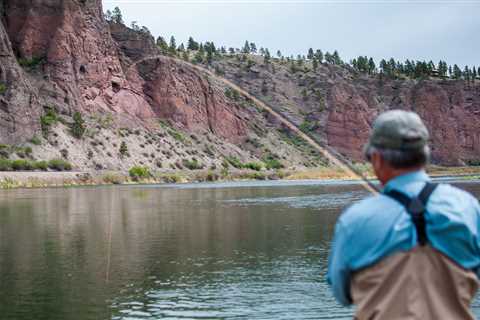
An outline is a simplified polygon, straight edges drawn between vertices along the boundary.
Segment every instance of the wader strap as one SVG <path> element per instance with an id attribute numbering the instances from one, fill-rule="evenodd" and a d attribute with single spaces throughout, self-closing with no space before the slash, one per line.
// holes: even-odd
<path id="1" fill-rule="evenodd" d="M 418 241 L 421 246 L 425 245 L 428 241 L 426 231 L 426 225 L 425 218 L 424 214 L 426 209 L 426 205 L 428 201 L 430 196 L 438 185 L 431 183 L 427 183 L 418 196 L 411 198 L 407 196 L 403 193 L 396 190 L 391 190 L 383 194 L 390 197 L 397 201 L 405 207 L 407 211 L 411 216 L 416 229 Z"/>

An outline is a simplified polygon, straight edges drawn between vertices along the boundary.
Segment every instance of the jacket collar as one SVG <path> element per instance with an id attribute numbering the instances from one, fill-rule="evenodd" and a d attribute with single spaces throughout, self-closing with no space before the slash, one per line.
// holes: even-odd
<path id="1" fill-rule="evenodd" d="M 426 170 L 420 170 L 418 171 L 411 172 L 403 175 L 398 176 L 388 181 L 383 190 L 384 192 L 387 191 L 394 189 L 399 190 L 403 189 L 405 185 L 415 182 L 426 182 L 431 181 L 430 177 L 428 175 L 425 171 Z"/>

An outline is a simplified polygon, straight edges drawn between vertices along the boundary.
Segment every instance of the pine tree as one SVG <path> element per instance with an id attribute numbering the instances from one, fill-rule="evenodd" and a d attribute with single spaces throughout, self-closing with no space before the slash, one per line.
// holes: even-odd
<path id="1" fill-rule="evenodd" d="M 317 59 L 319 63 L 323 63 L 324 56 L 322 50 L 318 49 L 315 54 L 316 58 Z"/>
<path id="2" fill-rule="evenodd" d="M 271 57 L 270 53 L 268 49 L 265 49 L 264 62 L 265 64 L 269 64 L 270 62 Z"/>
<path id="3" fill-rule="evenodd" d="M 251 42 L 253 43 L 250 43 L 250 52 L 256 54 L 257 52 L 257 48 L 255 44 L 256 43 Z"/>
<path id="4" fill-rule="evenodd" d="M 171 36 L 170 40 L 169 49 L 170 53 L 175 55 L 176 53 L 177 48 L 176 43 L 175 37 L 173 36 Z"/>
<path id="5" fill-rule="evenodd" d="M 455 64 L 453 67 L 453 78 L 458 80 L 459 79 L 462 77 L 462 72 L 460 68 Z"/>
<path id="6" fill-rule="evenodd" d="M 178 51 L 182 52 L 185 51 L 185 47 L 183 43 L 182 42 L 178 48 Z"/>
<path id="7" fill-rule="evenodd" d="M 307 59 L 308 58 L 310 60 L 312 60 L 314 57 L 314 53 L 313 48 L 310 48 L 308 51 Z"/>
<path id="8" fill-rule="evenodd" d="M 368 64 L 368 73 L 371 74 L 375 73 L 376 67 L 375 63 L 372 57 L 370 57 Z"/>
<path id="9" fill-rule="evenodd" d="M 463 75 L 465 80 L 468 82 L 469 80 L 470 82 L 470 70 L 468 66 L 465 66 Z"/>
<path id="10" fill-rule="evenodd" d="M 104 15 L 105 20 L 108 21 L 112 21 L 112 12 L 111 10 L 107 10 L 105 14 Z"/>
<path id="11" fill-rule="evenodd" d="M 242 52 L 247 54 L 251 52 L 251 49 L 248 41 L 246 41 L 244 46 Z"/>
<path id="12" fill-rule="evenodd" d="M 334 63 L 333 56 L 327 51 L 325 54 L 325 61 L 330 64 L 333 64 Z"/>
<path id="13" fill-rule="evenodd" d="M 115 7 L 112 13 L 112 21 L 115 23 L 120 24 L 124 24 L 123 17 L 122 13 L 119 7 Z"/>
<path id="14" fill-rule="evenodd" d="M 341 59 L 337 50 L 335 50 L 332 57 L 333 57 L 333 63 L 337 65 L 342 65 L 343 63 L 343 61 Z"/>
<path id="15" fill-rule="evenodd" d="M 282 54 L 280 50 L 278 50 L 277 53 L 277 57 L 280 58 L 282 57 Z"/>
<path id="16" fill-rule="evenodd" d="M 82 138 L 86 130 L 84 121 L 81 114 L 79 112 L 75 112 L 73 115 L 73 123 L 71 129 L 72 134 L 75 138 L 80 139 Z"/>
<path id="17" fill-rule="evenodd" d="M 198 42 L 197 42 L 192 38 L 194 37 L 189 37 L 187 47 L 187 49 L 194 51 L 195 51 L 199 49 L 199 45 Z"/>
<path id="18" fill-rule="evenodd" d="M 477 78 L 477 70 L 475 66 L 474 65 L 472 72 L 473 81 L 474 83 Z"/>
<path id="19" fill-rule="evenodd" d="M 316 71 L 318 67 L 318 62 L 316 58 L 314 57 L 312 61 L 312 66 L 314 71 Z"/>
<path id="20" fill-rule="evenodd" d="M 162 36 L 159 36 L 157 39 L 156 43 L 157 45 L 160 49 L 163 54 L 166 54 L 168 51 L 168 45 L 165 40 Z"/>

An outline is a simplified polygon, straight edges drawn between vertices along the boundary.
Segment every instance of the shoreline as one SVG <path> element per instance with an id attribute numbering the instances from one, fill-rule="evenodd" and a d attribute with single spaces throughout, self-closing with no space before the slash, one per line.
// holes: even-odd
<path id="1" fill-rule="evenodd" d="M 330 181 L 334 180 L 343 181 L 349 180 L 354 181 L 362 180 L 335 167 L 299 171 L 264 171 L 242 170 L 234 171 L 223 177 L 220 172 L 203 170 L 189 171 L 179 171 L 159 172 L 146 179 L 133 179 L 127 173 L 115 171 L 84 172 L 76 171 L 52 172 L 35 171 L 15 172 L 0 172 L 0 189 L 39 188 L 62 187 L 89 186 L 123 185 L 158 184 L 177 184 L 211 182 L 265 181 L 272 181 L 281 180 L 290 181 L 311 180 Z M 472 167 L 447 167 L 431 166 L 427 170 L 430 175 L 437 178 L 446 177 L 456 177 L 467 180 L 480 180 L 480 166 Z M 372 173 L 368 170 L 364 170 L 364 174 L 370 179 L 374 178 Z"/>

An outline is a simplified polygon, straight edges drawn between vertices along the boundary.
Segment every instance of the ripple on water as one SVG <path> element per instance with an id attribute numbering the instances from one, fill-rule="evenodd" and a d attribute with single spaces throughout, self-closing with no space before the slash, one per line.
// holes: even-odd
<path id="1" fill-rule="evenodd" d="M 224 203 L 232 205 L 244 206 L 246 207 L 254 205 L 261 205 L 270 206 L 273 204 L 278 204 L 287 206 L 293 208 L 308 208 L 316 210 L 341 208 L 348 204 L 362 199 L 366 194 L 362 191 L 353 191 L 349 192 L 332 194 L 311 195 L 303 196 L 277 197 L 268 197 L 248 198 L 229 200 L 222 201 Z"/>

